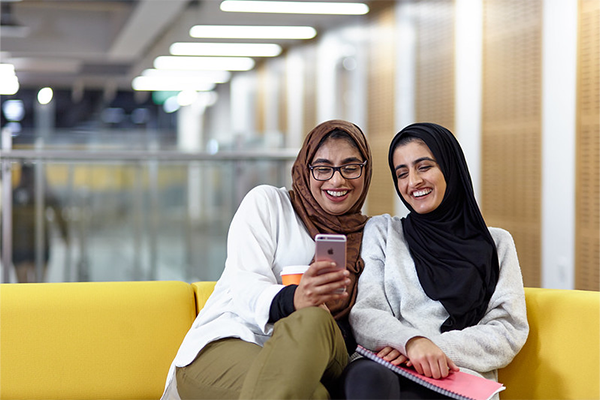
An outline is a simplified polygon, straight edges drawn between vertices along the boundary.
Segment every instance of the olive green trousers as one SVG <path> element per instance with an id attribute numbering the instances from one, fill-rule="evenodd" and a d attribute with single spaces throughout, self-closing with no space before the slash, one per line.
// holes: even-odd
<path id="1" fill-rule="evenodd" d="M 348 362 L 348 356 L 343 337 L 335 321 L 327 311 L 318 307 L 309 307 L 295 312 L 275 323 L 273 334 L 263 347 L 234 338 L 223 339 L 208 344 L 191 364 L 176 370 L 177 387 L 179 395 L 183 400 L 190 399 L 329 399 L 330 397 L 325 385 L 338 379 Z"/>

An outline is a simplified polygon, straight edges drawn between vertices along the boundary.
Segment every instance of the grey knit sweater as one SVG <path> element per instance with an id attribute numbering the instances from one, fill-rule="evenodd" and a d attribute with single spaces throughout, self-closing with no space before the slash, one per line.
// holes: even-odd
<path id="1" fill-rule="evenodd" d="M 365 269 L 359 280 L 357 301 L 350 314 L 350 320 L 358 343 L 372 350 L 378 350 L 386 346 L 391 346 L 406 354 L 406 342 L 416 336 L 424 336 L 431 340 L 465 372 L 472 373 L 490 379 L 497 380 L 497 369 L 508 365 L 525 343 L 529 332 L 521 272 L 512 236 L 507 231 L 497 228 L 489 228 L 497 248 L 500 268 L 499 280 L 484 317 L 476 326 L 440 333 L 440 326 L 448 318 L 448 314 L 440 302 L 430 299 L 425 293 L 419 282 L 415 267 L 403 234 L 401 219 L 387 214 L 371 218 L 365 228 L 362 247 L 362 257 L 365 262 Z"/>

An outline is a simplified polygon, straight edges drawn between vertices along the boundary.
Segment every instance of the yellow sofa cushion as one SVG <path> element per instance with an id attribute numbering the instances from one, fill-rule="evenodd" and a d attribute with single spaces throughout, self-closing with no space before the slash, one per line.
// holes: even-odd
<path id="1" fill-rule="evenodd" d="M 161 395 L 169 367 L 184 336 L 194 320 L 196 312 L 193 289 L 189 284 L 182 282 L 113 282 L 109 283 L 2 284 L 0 291 L 0 399 L 157 399 Z"/>
<path id="2" fill-rule="evenodd" d="M 216 281 L 201 281 L 199 282 L 192 283 L 192 287 L 193 287 L 196 299 L 196 303 L 197 311 L 198 312 L 204 307 L 208 299 L 212 293 L 216 284 Z"/>
<path id="3" fill-rule="evenodd" d="M 600 333 L 600 293 L 590 291 L 526 288 L 525 291 L 530 333 L 526 344 L 510 365 L 499 371 L 499 380 L 508 388 L 500 394 L 503 400 L 514 399 L 600 399 Z"/>

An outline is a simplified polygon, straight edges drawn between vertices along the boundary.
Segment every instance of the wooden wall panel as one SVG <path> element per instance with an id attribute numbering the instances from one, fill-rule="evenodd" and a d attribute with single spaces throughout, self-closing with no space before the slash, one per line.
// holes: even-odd
<path id="1" fill-rule="evenodd" d="M 373 154 L 373 176 L 367 201 L 367 215 L 373 215 L 387 213 L 394 214 L 395 190 L 387 162 L 388 147 L 394 134 L 394 105 L 395 33 L 395 23 L 393 2 L 387 1 L 377 1 L 370 14 L 370 54 L 368 70 L 368 107 L 366 132 Z"/>
<path id="2" fill-rule="evenodd" d="M 416 73 L 416 122 L 434 122 L 454 131 L 454 112 L 455 106 L 454 77 L 455 73 L 454 62 L 454 2 L 447 0 L 422 0 L 415 3 L 416 49 L 417 64 Z"/>
<path id="3" fill-rule="evenodd" d="M 317 82 L 316 69 L 317 65 L 316 46 L 314 44 L 303 47 L 303 50 L 305 59 L 304 66 L 304 106 L 303 131 L 305 135 L 313 129 L 321 121 L 317 121 L 317 108 L 316 88 Z"/>
<path id="4" fill-rule="evenodd" d="M 526 286 L 539 287 L 541 282 L 541 144 L 542 11 L 542 0 L 484 0 L 482 134 L 482 181 L 481 206 L 487 225 L 505 228 L 512 234 L 515 241 Z"/>
<path id="5" fill-rule="evenodd" d="M 257 102 L 256 113 L 257 111 L 256 120 L 256 129 L 258 133 L 262 135 L 265 131 L 266 127 L 266 100 L 268 84 L 268 77 L 267 66 L 265 62 L 261 63 L 258 63 L 256 68 L 258 80 L 256 100 Z"/>
<path id="6" fill-rule="evenodd" d="M 281 70 L 279 77 L 279 82 L 278 105 L 278 111 L 279 115 L 278 120 L 278 131 L 282 133 L 283 135 L 287 135 L 288 117 L 288 106 L 287 87 L 288 71 L 285 67 L 285 62 L 280 66 Z"/>
<path id="7" fill-rule="evenodd" d="M 600 290 L 600 142 L 600 3 L 596 0 L 581 0 L 579 4 L 578 72 L 577 107 L 576 188 L 575 289 Z"/>

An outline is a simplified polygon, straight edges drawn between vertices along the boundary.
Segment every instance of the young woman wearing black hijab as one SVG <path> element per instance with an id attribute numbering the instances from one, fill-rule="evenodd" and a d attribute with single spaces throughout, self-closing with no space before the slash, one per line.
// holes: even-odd
<path id="1" fill-rule="evenodd" d="M 397 134 L 391 143 L 388 160 L 397 192 L 410 212 L 405 218 L 392 217 L 388 214 L 371 218 L 365 228 L 361 255 L 365 263 L 365 269 L 359 280 L 357 301 L 350 314 L 350 320 L 357 342 L 395 364 L 410 364 L 420 373 L 433 378 L 443 378 L 457 369 L 497 381 L 497 369 L 507 365 L 523 346 L 528 335 L 528 329 L 522 278 L 514 243 L 510 234 L 505 230 L 487 227 L 477 204 L 466 162 L 458 141 L 448 129 L 432 123 L 417 123 L 407 127 Z M 344 391 L 347 399 L 374 399 L 439 398 L 443 396 L 399 376 L 379 364 L 364 358 L 352 362 L 345 372 Z"/>

